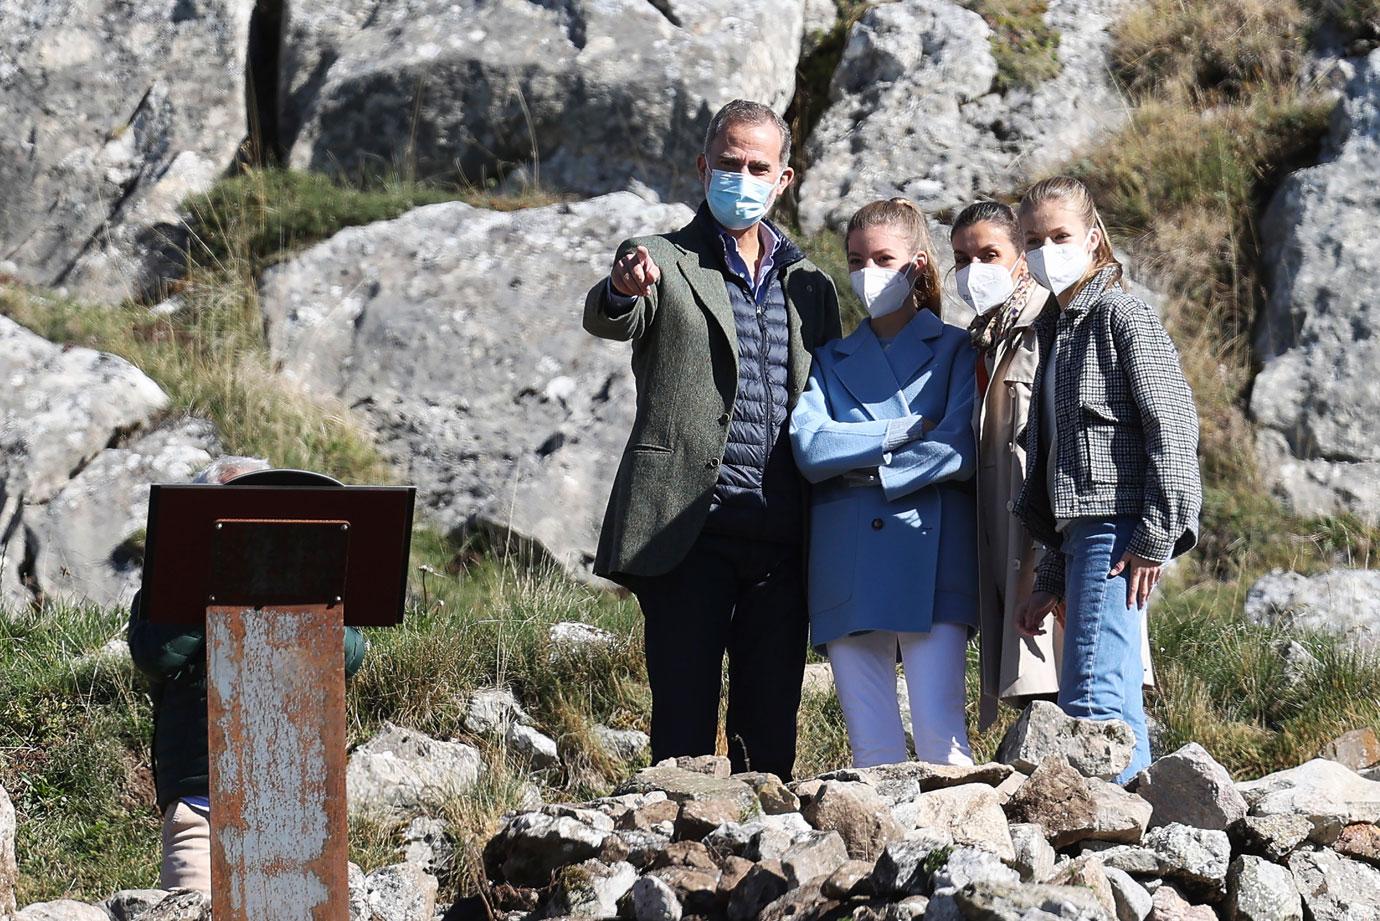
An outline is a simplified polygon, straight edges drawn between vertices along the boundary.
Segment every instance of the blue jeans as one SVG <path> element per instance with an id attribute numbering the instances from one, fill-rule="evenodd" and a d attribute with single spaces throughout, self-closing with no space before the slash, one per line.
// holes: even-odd
<path id="1" fill-rule="evenodd" d="M 1141 650 L 1142 611 L 1126 604 L 1128 582 L 1125 570 L 1115 578 L 1107 578 L 1111 567 L 1121 558 L 1139 521 L 1130 515 L 1111 518 L 1075 518 L 1064 531 L 1066 621 L 1058 704 L 1070 716 L 1098 720 L 1120 719 L 1131 725 L 1137 742 L 1131 763 L 1116 781 L 1124 784 L 1151 763 L 1142 691 L 1143 673 Z"/>

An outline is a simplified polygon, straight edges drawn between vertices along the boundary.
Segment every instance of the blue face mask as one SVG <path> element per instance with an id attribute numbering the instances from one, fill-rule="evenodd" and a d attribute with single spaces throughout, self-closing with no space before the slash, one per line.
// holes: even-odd
<path id="1" fill-rule="evenodd" d="M 712 170 L 707 190 L 707 201 L 712 214 L 721 225 L 730 230 L 743 230 L 760 221 L 767 214 L 777 183 L 766 182 L 744 173 Z"/>

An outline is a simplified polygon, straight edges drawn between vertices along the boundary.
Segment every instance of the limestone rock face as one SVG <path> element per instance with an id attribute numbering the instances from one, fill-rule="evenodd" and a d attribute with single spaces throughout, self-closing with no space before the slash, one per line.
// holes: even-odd
<path id="1" fill-rule="evenodd" d="M 230 165 L 247 132 L 245 73 L 252 0 L 76 0 L 60 3 L 0 0 L 0 122 L 7 126 L 0 139 L 0 183 L 6 198 L 0 209 L 0 263 L 26 283 L 65 287 L 91 299 L 116 300 L 137 292 L 173 264 L 183 240 L 177 209 L 185 196 L 206 189 Z"/>
<path id="2" fill-rule="evenodd" d="M 213 424 L 193 417 L 165 425 L 120 447 L 108 448 L 98 455 L 45 504 L 26 510 L 26 554 L 34 559 L 34 574 L 46 599 L 85 599 L 102 605 L 127 606 L 140 582 L 142 557 L 127 542 L 146 526 L 149 484 L 188 482 L 221 452 Z"/>
<path id="3" fill-rule="evenodd" d="M 1247 618 L 1255 623 L 1305 631 L 1323 631 L 1336 634 L 1360 649 L 1380 649 L 1380 570 L 1356 569 L 1337 569 L 1310 576 L 1279 570 L 1272 571 L 1258 580 L 1248 592 L 1244 609 Z"/>
<path id="4" fill-rule="evenodd" d="M 489 530 L 500 546 L 511 540 L 540 549 L 578 573 L 592 560 L 602 515 L 636 406 L 627 344 L 597 340 L 581 329 L 582 300 L 589 287 L 607 275 L 617 244 L 632 235 L 678 228 L 693 216 L 685 207 L 652 205 L 628 192 L 584 201 L 508 213 L 481 210 L 457 203 L 421 207 L 395 220 L 347 229 L 268 273 L 261 288 L 272 353 L 285 372 L 308 386 L 341 397 L 371 426 L 402 478 L 419 486 L 422 511 L 445 530 L 467 527 Z"/>
<path id="5" fill-rule="evenodd" d="M 420 175 L 483 182 L 521 166 L 524 177 L 554 188 L 589 194 L 626 188 L 630 180 L 648 186 L 667 199 L 698 201 L 701 192 L 694 166 L 712 112 L 735 97 L 754 99 L 783 112 L 791 98 L 803 30 L 804 0 L 764 0 L 748 4 L 714 0 L 692 4 L 646 0 L 570 0 L 558 4 L 525 0 L 305 0 L 292 5 L 282 61 L 283 134 L 290 141 L 292 166 L 353 174 L 405 165 Z"/>
<path id="6" fill-rule="evenodd" d="M 164 412 L 169 398 L 155 382 L 122 358 L 85 348 L 67 348 L 49 341 L 5 317 L 0 319 L 0 444 L 0 605 L 19 608 L 45 596 L 82 597 L 107 605 L 127 601 L 138 573 L 139 561 L 122 555 L 121 544 L 143 525 L 149 479 L 186 480 L 218 450 L 208 424 L 188 420 L 140 437 Z"/>
<path id="7" fill-rule="evenodd" d="M 1046 20 L 1060 35 L 1061 73 L 1031 90 L 1013 88 L 1003 96 L 992 90 L 998 68 L 990 46 L 990 30 L 979 15 L 950 0 L 905 0 L 873 6 L 853 27 L 830 87 L 830 103 L 807 144 L 810 166 L 800 189 L 800 218 L 805 228 L 841 227 L 855 208 L 875 198 L 903 195 L 929 210 L 961 207 L 983 194 L 1007 193 L 1102 132 L 1120 126 L 1127 117 L 1105 72 L 1110 27 L 1126 4 L 1121 0 L 1051 0 Z"/>
<path id="8" fill-rule="evenodd" d="M 1263 259 L 1271 274 L 1269 300 L 1256 334 L 1256 349 L 1265 366 L 1254 382 L 1250 409 L 1260 426 L 1257 445 L 1262 470 L 1273 480 L 1275 491 L 1301 514 L 1329 514 L 1348 511 L 1374 523 L 1380 513 L 1380 443 L 1372 424 L 1380 410 L 1380 393 L 1374 385 L 1373 370 L 1380 362 L 1380 317 L 1375 306 L 1380 295 L 1372 244 L 1365 235 L 1380 207 L 1380 188 L 1371 180 L 1370 167 L 1380 155 L 1380 52 L 1372 52 L 1356 71 L 1334 116 L 1332 131 L 1322 163 L 1288 176 L 1273 199 L 1262 223 Z"/>

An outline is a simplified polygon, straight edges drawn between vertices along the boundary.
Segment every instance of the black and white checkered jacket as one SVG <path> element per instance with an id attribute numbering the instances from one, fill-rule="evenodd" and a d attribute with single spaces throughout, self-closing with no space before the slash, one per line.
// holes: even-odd
<path id="1" fill-rule="evenodd" d="M 1088 516 L 1136 515 L 1141 519 L 1129 546 L 1131 552 L 1158 563 L 1191 549 L 1196 544 L 1202 497 L 1197 451 L 1199 424 L 1192 393 L 1181 369 L 1177 351 L 1152 307 L 1122 289 L 1114 265 L 1096 273 L 1061 312 L 1053 298 L 1035 323 L 1041 358 L 1035 377 L 1024 441 L 1028 467 L 1023 490 L 1013 508 L 1034 538 L 1054 550 L 1062 544 L 1055 520 Z M 1048 494 L 1046 470 L 1048 447 L 1042 438 L 1041 389 L 1050 349 L 1057 349 L 1055 392 L 1057 454 L 1052 497 Z M 1063 596 L 1063 553 L 1047 553 L 1037 573 L 1035 589 Z"/>

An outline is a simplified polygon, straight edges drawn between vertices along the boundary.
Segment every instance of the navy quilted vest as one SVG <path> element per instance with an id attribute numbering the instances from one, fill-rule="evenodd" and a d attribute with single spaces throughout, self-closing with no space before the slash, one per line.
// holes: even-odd
<path id="1" fill-rule="evenodd" d="M 739 371 L 736 394 L 723 460 L 714 492 L 706 530 L 751 539 L 798 543 L 803 537 L 803 487 L 790 446 L 788 434 L 789 326 L 781 271 L 800 256 L 794 246 L 787 243 L 777 251 L 772 281 L 763 287 L 756 301 L 745 282 L 735 275 L 725 274 L 727 291 L 734 315 L 739 355 Z"/>

